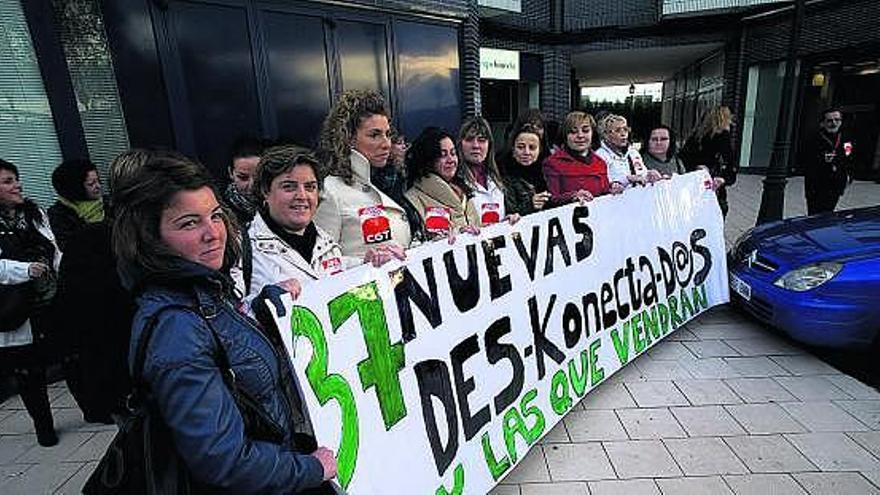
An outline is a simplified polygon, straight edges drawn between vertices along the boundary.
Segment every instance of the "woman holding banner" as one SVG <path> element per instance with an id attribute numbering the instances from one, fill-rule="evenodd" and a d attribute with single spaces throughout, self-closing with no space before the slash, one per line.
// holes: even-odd
<path id="1" fill-rule="evenodd" d="M 308 493 L 336 475 L 336 460 L 332 451 L 308 445 L 303 434 L 311 429 L 302 412 L 294 373 L 279 337 L 243 315 L 226 271 L 237 261 L 240 249 L 235 225 L 218 202 L 210 174 L 200 165 L 174 152 L 156 152 L 139 168 L 113 188 L 113 202 L 116 212 L 112 239 L 125 286 L 136 296 L 138 310 L 133 321 L 130 358 L 136 379 L 148 388 L 150 399 L 170 432 L 174 446 L 194 482 L 207 493 Z M 261 408 L 260 421 L 253 420 L 256 410 Z"/>
<path id="2" fill-rule="evenodd" d="M 609 193 L 618 194 L 623 191 L 623 186 L 616 182 L 613 187 L 609 181 L 608 168 L 605 162 L 591 150 L 591 144 L 596 124 L 592 116 L 584 112 L 574 111 L 567 115 L 561 127 L 561 132 L 566 142 L 544 162 L 543 170 L 551 197 L 551 201 L 561 204 L 577 201 L 591 201 L 594 197 Z"/>
<path id="3" fill-rule="evenodd" d="M 541 150 L 541 138 L 537 131 L 532 124 L 524 124 L 521 128 L 512 132 L 508 149 L 502 156 L 501 161 L 507 183 L 507 193 L 505 197 L 507 212 L 525 215 L 540 211 L 551 206 L 551 195 L 548 191 L 546 182 L 538 160 Z"/>
<path id="4" fill-rule="evenodd" d="M 257 294 L 265 285 L 272 284 L 286 285 L 290 279 L 315 280 L 344 270 L 341 248 L 324 230 L 316 226 L 312 219 L 318 204 L 319 184 L 316 171 L 319 165 L 314 158 L 290 146 L 269 148 L 261 157 L 256 174 L 255 195 L 261 204 L 249 230 L 247 238 L 250 244 L 252 256 L 252 273 L 250 277 L 250 294 Z"/>
<path id="5" fill-rule="evenodd" d="M 458 141 L 460 156 L 464 165 L 462 169 L 466 182 L 473 192 L 473 202 L 480 216 L 481 225 L 485 226 L 499 222 L 505 217 L 505 183 L 495 162 L 495 153 L 492 132 L 488 122 L 482 117 L 476 116 L 468 119 L 463 123 L 459 132 Z"/>
<path id="6" fill-rule="evenodd" d="M 414 182 L 406 194 L 407 199 L 415 206 L 421 217 L 429 237 L 436 238 L 447 236 L 451 232 L 460 232 L 478 233 L 481 223 L 479 214 L 472 200 L 474 193 L 464 178 L 464 173 L 459 167 L 458 157 L 453 136 L 445 130 L 435 127 L 427 127 L 414 141 L 407 154 L 407 163 L 408 177 Z"/>
<path id="7" fill-rule="evenodd" d="M 368 90 L 352 90 L 344 93 L 333 107 L 323 123 L 317 153 L 326 174 L 322 196 L 313 221 L 341 246 L 346 266 L 367 262 L 380 265 L 394 258 L 405 259 L 404 250 L 409 247 L 413 234 L 406 207 L 378 188 L 373 179 L 374 169 L 386 168 L 391 155 L 392 131 L 384 98 L 380 93 Z"/>

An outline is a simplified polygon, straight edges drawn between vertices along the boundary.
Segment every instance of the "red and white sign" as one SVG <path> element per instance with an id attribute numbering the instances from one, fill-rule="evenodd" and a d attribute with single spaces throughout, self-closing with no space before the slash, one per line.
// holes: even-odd
<path id="1" fill-rule="evenodd" d="M 853 146 L 852 142 L 845 142 L 843 145 L 844 152 L 847 157 L 851 155 L 853 150 Z"/>
<path id="2" fill-rule="evenodd" d="M 375 244 L 384 242 L 391 239 L 391 234 L 390 223 L 385 211 L 384 206 L 380 205 L 365 207 L 358 210 L 358 213 L 361 225 L 364 242 L 367 244 Z"/>
<path id="3" fill-rule="evenodd" d="M 329 274 L 334 275 L 343 271 L 342 263 L 339 257 L 333 257 L 327 259 L 321 260 L 321 264 L 323 272 Z"/>
<path id="4" fill-rule="evenodd" d="M 450 209 L 446 207 L 429 207 L 426 208 L 425 215 L 425 224 L 427 231 L 433 233 L 446 234 L 450 227 Z"/>
<path id="5" fill-rule="evenodd" d="M 481 224 L 485 226 L 497 223 L 501 220 L 500 215 L 500 207 L 499 203 L 489 202 L 481 203 Z"/>
<path id="6" fill-rule="evenodd" d="M 631 168 L 631 172 L 635 175 L 640 176 L 647 176 L 647 169 L 640 154 L 636 150 L 632 149 L 627 154 L 630 164 Z"/>

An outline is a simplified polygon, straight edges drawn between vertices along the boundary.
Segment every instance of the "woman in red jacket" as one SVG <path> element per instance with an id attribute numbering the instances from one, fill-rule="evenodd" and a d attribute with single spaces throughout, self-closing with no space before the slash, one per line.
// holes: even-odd
<path id="1" fill-rule="evenodd" d="M 544 163 L 544 173 L 553 203 L 565 203 L 577 200 L 582 202 L 591 200 L 595 197 L 609 193 L 617 194 L 622 192 L 622 187 L 617 182 L 613 186 L 609 183 L 607 164 L 591 150 L 591 142 L 596 123 L 592 116 L 583 112 L 576 111 L 568 114 L 561 127 L 561 132 L 565 139 L 564 145 L 552 154 Z"/>

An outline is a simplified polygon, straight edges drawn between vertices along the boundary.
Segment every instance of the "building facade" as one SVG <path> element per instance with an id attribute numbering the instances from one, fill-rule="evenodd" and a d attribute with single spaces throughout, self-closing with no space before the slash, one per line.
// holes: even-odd
<path id="1" fill-rule="evenodd" d="M 52 170 L 64 158 L 90 157 L 103 171 L 115 155 L 131 146 L 167 146 L 198 157 L 222 178 L 231 141 L 244 134 L 314 145 L 324 115 L 341 92 L 355 87 L 381 90 L 387 97 L 397 128 L 412 137 L 429 124 L 455 129 L 463 117 L 481 112 L 500 130 L 526 108 L 540 107 L 549 118 L 558 120 L 579 103 L 580 87 L 663 81 L 663 121 L 685 136 L 708 107 L 726 103 L 739 118 L 734 133 L 742 167 L 760 170 L 768 165 L 774 138 L 792 18 L 790 2 L 764 0 L 37 0 L 0 0 L 0 156 L 20 166 L 27 194 L 47 204 L 54 195 L 48 181 Z M 797 148 L 813 135 L 821 108 L 840 105 L 857 133 L 859 173 L 868 177 L 880 168 L 878 100 L 880 93 L 880 35 L 872 24 L 880 12 L 880 3 L 873 0 L 813 0 L 807 3 L 798 57 L 790 166 L 797 169 Z"/>

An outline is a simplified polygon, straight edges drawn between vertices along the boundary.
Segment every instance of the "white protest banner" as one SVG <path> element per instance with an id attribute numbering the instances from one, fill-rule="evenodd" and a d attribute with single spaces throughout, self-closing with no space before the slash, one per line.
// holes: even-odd
<path id="1" fill-rule="evenodd" d="M 397 493 L 433 495 L 488 492 L 589 391 L 694 316 L 729 299 L 722 217 L 707 173 L 696 172 L 613 196 L 601 197 L 583 206 L 571 205 L 524 217 L 515 225 L 500 224 L 484 229 L 479 237 L 461 235 L 453 246 L 442 240 L 409 251 L 407 261 L 378 269 L 364 265 L 307 286 L 279 324 L 292 356 L 319 443 L 338 451 L 339 481 L 352 495 Z"/>

